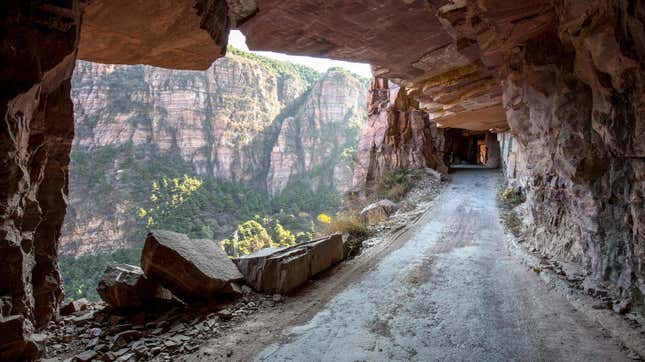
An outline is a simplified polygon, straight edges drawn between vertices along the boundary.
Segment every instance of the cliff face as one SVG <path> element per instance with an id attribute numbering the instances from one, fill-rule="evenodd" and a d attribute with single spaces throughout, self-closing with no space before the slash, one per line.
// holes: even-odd
<path id="1" fill-rule="evenodd" d="M 287 72 L 279 65 L 237 52 L 215 62 L 206 72 L 170 70 L 145 66 L 114 66 L 78 61 L 72 82 L 72 91 L 76 120 L 76 133 L 72 154 L 69 207 L 61 238 L 61 251 L 67 255 L 110 250 L 131 245 L 136 240 L 128 240 L 129 232 L 134 226 L 136 210 L 146 198 L 146 187 L 157 177 L 185 173 L 205 180 L 212 179 L 230 181 L 274 195 L 278 194 L 295 181 L 306 181 L 313 189 L 322 186 L 342 192 L 349 188 L 352 174 L 351 158 L 341 157 L 357 143 L 360 120 L 364 119 L 365 82 L 341 70 L 331 70 L 321 76 L 312 71 Z"/>

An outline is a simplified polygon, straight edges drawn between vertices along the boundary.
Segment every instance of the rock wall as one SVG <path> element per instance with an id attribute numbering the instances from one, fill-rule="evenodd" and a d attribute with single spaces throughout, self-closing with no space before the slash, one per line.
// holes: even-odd
<path id="1" fill-rule="evenodd" d="M 637 304 L 642 304 L 645 287 L 645 238 L 644 234 L 645 148 L 641 141 L 645 135 L 645 99 L 643 77 L 645 42 L 645 5 L 641 2 L 599 1 L 582 3 L 565 1 L 558 8 L 558 28 L 531 41 L 513 53 L 508 60 L 503 85 L 504 105 L 516 144 L 510 147 L 513 137 L 501 136 L 503 152 L 511 152 L 506 158 L 506 175 L 520 179 L 527 187 L 527 197 L 532 217 L 529 242 L 543 252 L 582 264 L 594 279 L 608 282 L 626 295 L 631 295 Z"/>
<path id="2" fill-rule="evenodd" d="M 510 186 L 522 190 L 528 186 L 528 175 L 527 164 L 525 158 L 525 153 L 524 148 L 515 138 L 508 129 L 507 131 L 497 133 L 497 137 L 500 150 L 500 165 L 506 179 Z"/>
<path id="3" fill-rule="evenodd" d="M 0 123 L 0 360 L 25 360 L 39 357 L 40 352 L 36 340 L 30 336 L 34 329 L 45 325 L 57 311 L 62 294 L 57 266 L 57 254 L 58 238 L 65 213 L 69 155 L 73 134 L 73 112 L 69 92 L 79 30 L 80 14 L 78 1 L 58 2 L 54 5 L 43 3 L 33 4 L 11 1 L 2 5 L 0 55 L 4 61 L 0 75 L 3 87 L 0 93 L 0 114 L 4 118 Z"/>
<path id="4" fill-rule="evenodd" d="M 430 167 L 446 173 L 447 169 L 443 162 L 444 141 L 443 132 L 435 123 L 431 121 L 427 112 L 419 108 L 418 102 L 408 96 L 406 89 L 384 78 L 377 77 L 372 79 L 367 100 L 368 116 L 362 128 L 358 147 L 357 160 L 354 167 L 354 173 L 352 187 L 357 190 L 389 171 L 404 168 L 417 168 Z"/>
<path id="5" fill-rule="evenodd" d="M 485 140 L 487 148 L 487 157 L 486 166 L 490 168 L 498 168 L 500 165 L 500 145 L 495 134 L 491 133 L 487 133 Z"/>
<path id="6" fill-rule="evenodd" d="M 255 189 L 277 194 L 295 180 L 307 182 L 313 189 L 322 186 L 344 192 L 351 184 L 352 167 L 351 158 L 343 158 L 343 151 L 356 147 L 360 125 L 365 117 L 364 105 L 366 94 L 366 82 L 340 69 L 329 70 L 317 80 L 296 72 L 279 72 L 252 55 L 230 52 L 227 56 L 218 60 L 206 71 L 171 70 L 146 66 L 116 66 L 78 61 L 72 83 L 72 96 L 75 108 L 76 130 L 72 154 L 69 209 L 60 241 L 62 253 L 75 255 L 113 250 L 134 245 L 131 231 L 139 226 L 135 211 L 143 205 L 150 185 L 165 166 L 171 174 L 182 173 L 203 178 L 238 182 Z M 211 226 L 218 237 L 227 235 L 236 224 L 230 215 L 216 215 Z"/>

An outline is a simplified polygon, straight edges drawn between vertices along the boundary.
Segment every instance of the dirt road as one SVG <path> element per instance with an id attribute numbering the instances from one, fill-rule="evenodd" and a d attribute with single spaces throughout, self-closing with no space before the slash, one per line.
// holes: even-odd
<path id="1" fill-rule="evenodd" d="M 457 360 L 594 361 L 627 360 L 625 353 L 616 343 L 576 311 L 561 297 L 548 291 L 535 273 L 509 255 L 496 204 L 495 189 L 499 175 L 497 171 L 481 170 L 463 170 L 453 174 L 451 183 L 436 201 L 436 205 L 424 219 L 428 221 L 403 245 L 386 256 L 328 301 L 310 318 L 285 331 L 254 357 L 258 360 L 282 361 L 433 360 Z"/>

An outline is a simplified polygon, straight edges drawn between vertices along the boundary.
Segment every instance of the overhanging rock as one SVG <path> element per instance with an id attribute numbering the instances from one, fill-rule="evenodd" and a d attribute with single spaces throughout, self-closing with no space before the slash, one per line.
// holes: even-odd
<path id="1" fill-rule="evenodd" d="M 322 238 L 313 240 L 290 247 L 276 248 L 268 248 L 233 260 L 244 276 L 247 283 L 259 292 L 280 293 L 287 293 L 302 285 L 310 278 L 336 264 L 344 259 L 344 251 L 342 237 L 339 233 Z"/>

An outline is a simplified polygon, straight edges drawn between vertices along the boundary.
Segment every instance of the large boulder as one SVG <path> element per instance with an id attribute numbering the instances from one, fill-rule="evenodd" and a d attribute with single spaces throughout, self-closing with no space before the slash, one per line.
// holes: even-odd
<path id="1" fill-rule="evenodd" d="M 384 221 L 388 219 L 391 214 L 396 210 L 396 204 L 388 199 L 384 199 L 366 206 L 360 213 L 363 223 L 367 225 L 374 225 Z"/>
<path id="2" fill-rule="evenodd" d="M 344 257 L 344 247 L 342 237 L 339 233 L 329 236 L 288 247 L 263 249 L 255 253 L 240 257 L 234 260 L 248 283 L 257 291 L 271 293 L 286 293 L 305 283 L 308 279 L 341 261 Z"/>
<path id="3" fill-rule="evenodd" d="M 149 233 L 146 239 L 141 258 L 141 263 L 143 270 L 148 277 L 159 281 L 176 295 L 184 300 L 203 299 L 210 298 L 222 293 L 230 293 L 237 292 L 238 288 L 235 282 L 242 280 L 243 276 L 224 251 L 214 241 L 205 239 L 190 239 L 184 234 L 168 231 L 157 230 Z"/>
<path id="4" fill-rule="evenodd" d="M 153 301 L 156 299 L 172 299 L 172 294 L 168 290 L 164 288 L 157 282 L 146 277 L 142 269 L 136 266 L 125 264 L 116 264 L 107 267 L 102 278 L 99 282 L 97 287 L 97 291 L 103 301 L 112 307 L 118 309 L 136 308 L 142 306 L 147 302 Z"/>

